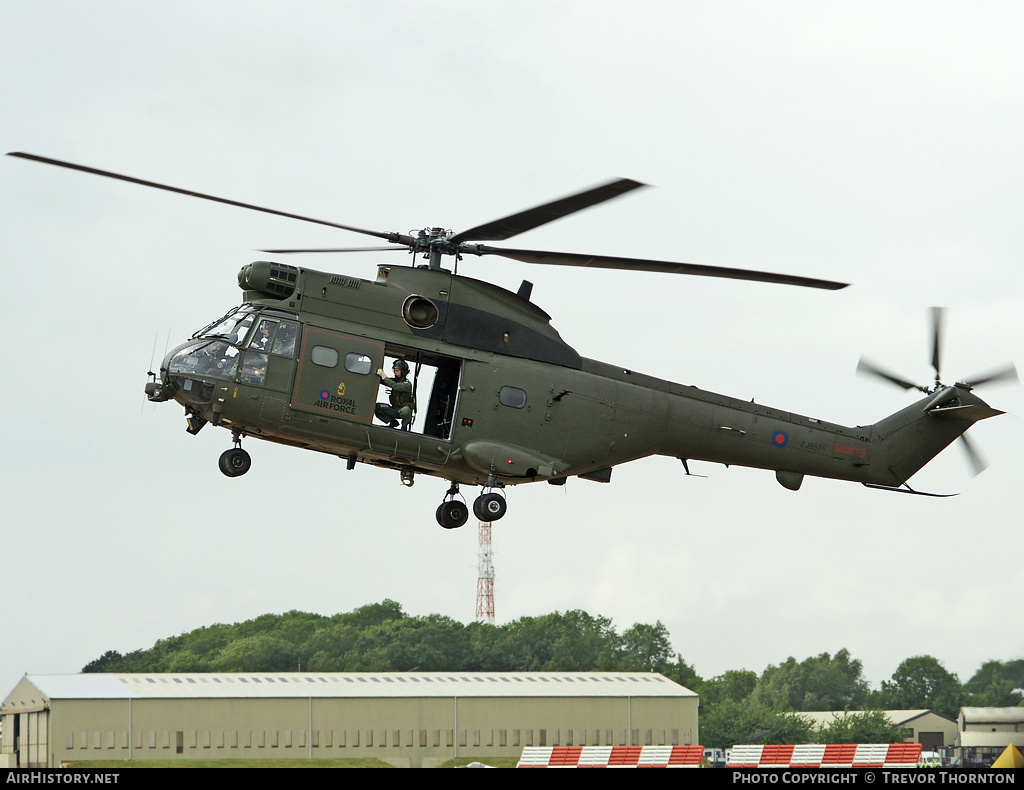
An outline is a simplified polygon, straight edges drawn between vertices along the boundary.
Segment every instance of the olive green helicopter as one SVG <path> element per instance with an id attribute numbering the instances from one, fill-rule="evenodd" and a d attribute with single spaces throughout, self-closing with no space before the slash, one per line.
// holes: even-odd
<path id="1" fill-rule="evenodd" d="M 653 455 L 678 458 L 688 476 L 690 459 L 773 470 L 783 487 L 797 491 L 806 475 L 859 482 L 871 488 L 934 496 L 911 488 L 907 480 L 959 436 L 977 473 L 984 465 L 964 434 L 974 422 L 1001 414 L 972 392 L 980 383 L 1017 378 L 1013 366 L 949 386 L 940 381 L 941 309 L 933 309 L 933 384 L 921 387 L 862 359 L 858 368 L 925 397 L 872 425 L 847 427 L 668 381 L 583 357 L 561 339 L 546 313 L 531 300 L 532 284 L 524 280 L 517 293 L 456 273 L 462 257 L 494 255 L 529 263 L 710 276 L 834 290 L 847 284 L 814 278 L 674 262 L 488 246 L 482 242 L 501 241 L 644 186 L 623 178 L 457 233 L 436 226 L 404 234 L 374 231 L 288 213 L 17 151 L 11 156 L 366 235 L 387 241 L 388 247 L 263 250 L 273 256 L 311 252 L 402 251 L 413 254 L 414 266 L 379 265 L 374 281 L 272 261 L 257 261 L 243 266 L 237 276 L 243 302 L 169 351 L 144 388 L 150 402 L 176 401 L 184 407 L 188 434 L 197 434 L 207 423 L 230 430 L 233 446 L 220 456 L 219 469 L 230 478 L 248 472 L 252 460 L 240 443 L 248 436 L 341 457 L 351 471 L 358 462 L 398 470 L 402 483 L 411 486 L 417 473 L 442 478 L 450 483 L 435 516 L 446 530 L 463 526 L 471 513 L 459 490 L 461 485 L 482 487 L 471 508 L 479 520 L 494 522 L 506 514 L 506 487 L 540 481 L 562 486 L 570 476 L 607 484 L 616 465 Z M 446 256 L 453 260 L 452 271 L 441 266 Z"/>

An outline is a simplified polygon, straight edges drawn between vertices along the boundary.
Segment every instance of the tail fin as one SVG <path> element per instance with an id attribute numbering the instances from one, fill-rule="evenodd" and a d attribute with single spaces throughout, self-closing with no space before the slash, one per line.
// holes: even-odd
<path id="1" fill-rule="evenodd" d="M 876 446 L 870 482 L 886 486 L 901 486 L 929 461 L 969 429 L 974 423 L 1004 413 L 989 406 L 966 387 L 945 387 L 912 405 L 872 425 L 872 441 Z"/>

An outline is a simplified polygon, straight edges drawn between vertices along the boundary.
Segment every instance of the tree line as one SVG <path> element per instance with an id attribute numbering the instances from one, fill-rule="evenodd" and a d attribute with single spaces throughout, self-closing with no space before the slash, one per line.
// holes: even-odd
<path id="1" fill-rule="evenodd" d="M 964 684 L 932 656 L 908 657 L 878 689 L 871 689 L 862 675 L 862 664 L 845 649 L 797 660 L 792 657 L 759 673 L 739 668 L 705 680 L 673 650 L 664 624 L 635 624 L 619 633 L 610 619 L 577 610 L 520 618 L 501 627 L 475 622 L 465 625 L 442 615 L 409 616 L 396 601 L 386 600 L 330 616 L 295 611 L 264 615 L 238 624 L 216 624 L 156 642 L 153 647 L 124 654 L 111 650 L 85 666 L 83 672 L 153 673 L 315 671 L 328 672 L 412 672 L 477 671 L 481 672 L 604 671 L 658 672 L 701 695 L 700 736 L 706 746 L 727 746 L 745 742 L 770 743 L 900 742 L 904 735 L 883 716 L 883 710 L 930 709 L 954 719 L 963 705 L 998 707 L 1024 705 L 1024 660 L 988 661 Z M 820 730 L 799 715 L 798 711 L 867 711 L 862 715 L 841 717 Z"/>

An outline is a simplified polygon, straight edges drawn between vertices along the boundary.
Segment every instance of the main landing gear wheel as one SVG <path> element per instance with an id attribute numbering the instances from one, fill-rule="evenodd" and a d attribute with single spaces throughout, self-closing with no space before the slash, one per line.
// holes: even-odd
<path id="1" fill-rule="evenodd" d="M 487 493 L 476 498 L 473 505 L 473 513 L 480 521 L 487 522 L 492 522 L 501 519 L 507 511 L 507 503 L 502 495 L 494 493 Z"/>
<path id="2" fill-rule="evenodd" d="M 461 527 L 467 522 L 469 515 L 469 507 L 462 501 L 453 499 L 441 503 L 436 512 L 436 518 L 440 526 L 446 529 L 453 529 Z"/>
<path id="3" fill-rule="evenodd" d="M 237 447 L 228 450 L 221 454 L 219 461 L 219 467 L 223 474 L 229 477 L 237 477 L 245 474 L 251 467 L 251 457 L 244 449 Z"/>

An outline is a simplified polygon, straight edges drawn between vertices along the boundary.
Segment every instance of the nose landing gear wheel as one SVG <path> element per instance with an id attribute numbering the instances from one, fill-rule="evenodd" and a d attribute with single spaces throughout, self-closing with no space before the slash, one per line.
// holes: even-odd
<path id="1" fill-rule="evenodd" d="M 446 529 L 453 529 L 461 527 L 467 522 L 469 515 L 469 509 L 466 504 L 458 500 L 450 500 L 442 503 L 437 509 L 436 514 L 436 518 L 440 526 Z"/>
<path id="2" fill-rule="evenodd" d="M 251 457 L 244 449 L 238 448 L 233 448 L 222 453 L 219 459 L 219 467 L 223 474 L 229 477 L 238 477 L 248 472 L 251 467 Z"/>
<path id="3" fill-rule="evenodd" d="M 480 496 L 475 499 L 473 506 L 473 513 L 480 521 L 487 522 L 492 522 L 501 519 L 505 514 L 507 510 L 507 504 L 503 496 L 495 493 L 488 493 Z"/>

